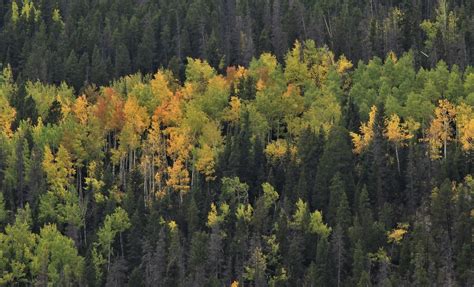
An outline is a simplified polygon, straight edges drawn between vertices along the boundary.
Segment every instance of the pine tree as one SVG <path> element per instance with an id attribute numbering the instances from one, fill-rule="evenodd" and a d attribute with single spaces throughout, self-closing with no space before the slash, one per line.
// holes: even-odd
<path id="1" fill-rule="evenodd" d="M 127 48 L 124 44 L 118 44 L 115 50 L 115 77 L 117 78 L 128 74 L 130 70 L 130 65 L 131 63 L 128 49 Z"/>
<path id="2" fill-rule="evenodd" d="M 137 66 L 143 73 L 147 73 L 152 72 L 155 66 L 154 62 L 155 58 L 156 45 L 157 46 L 155 38 L 155 31 L 152 24 L 148 20 L 145 25 L 140 43 L 138 46 L 137 59 Z"/>
<path id="3" fill-rule="evenodd" d="M 318 172 L 316 175 L 315 184 L 315 195 L 313 199 L 313 204 L 316 208 L 321 210 L 326 214 L 329 198 L 329 192 L 330 180 L 337 171 L 344 175 L 344 179 L 345 189 L 349 198 L 352 198 L 354 182 L 353 183 L 352 168 L 352 154 L 347 131 L 343 128 L 338 127 L 334 127 L 329 134 L 324 150 L 317 168 Z"/>
<path id="4" fill-rule="evenodd" d="M 106 83 L 107 75 L 107 65 L 105 60 L 98 46 L 95 46 L 93 50 L 90 68 L 90 74 L 89 76 L 90 82 L 99 85 Z"/>

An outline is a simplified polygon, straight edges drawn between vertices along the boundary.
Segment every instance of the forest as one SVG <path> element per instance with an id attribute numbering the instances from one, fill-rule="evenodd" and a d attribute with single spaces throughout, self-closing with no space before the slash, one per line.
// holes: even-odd
<path id="1" fill-rule="evenodd" d="M 257 287 L 292 286 L 474 286 L 474 0 L 173 0 L 0 0 L 0 286 L 253 286 Z"/>

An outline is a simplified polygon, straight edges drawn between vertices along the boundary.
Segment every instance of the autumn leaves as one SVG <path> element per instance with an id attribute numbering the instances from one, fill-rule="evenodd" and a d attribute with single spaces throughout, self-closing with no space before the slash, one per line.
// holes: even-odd
<path id="1" fill-rule="evenodd" d="M 454 141 L 458 143 L 464 152 L 468 152 L 474 149 L 474 114 L 472 106 L 462 103 L 456 106 L 450 103 L 447 99 L 438 100 L 438 106 L 435 108 L 433 117 L 426 129 L 421 131 L 424 136 L 419 141 L 428 143 L 430 157 L 434 159 L 447 158 L 447 147 L 448 143 Z M 422 126 L 410 117 L 402 123 L 398 114 L 392 114 L 385 119 L 385 125 L 383 133 L 387 140 L 393 144 L 395 150 L 399 173 L 400 169 L 399 148 L 405 146 L 407 141 L 413 138 Z M 360 133 L 350 132 L 354 146 L 354 153 L 359 154 L 363 152 L 372 142 L 374 134 L 376 116 L 377 110 L 376 106 L 372 106 L 369 115 L 369 121 L 361 123 L 360 129 Z"/>

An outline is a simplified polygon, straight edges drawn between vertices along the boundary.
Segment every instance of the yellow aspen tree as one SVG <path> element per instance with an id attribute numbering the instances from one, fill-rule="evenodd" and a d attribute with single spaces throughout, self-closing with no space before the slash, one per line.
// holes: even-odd
<path id="1" fill-rule="evenodd" d="M 293 159 L 294 158 L 296 157 L 297 150 L 295 146 L 294 145 L 290 145 L 289 143 L 282 139 L 278 139 L 275 141 L 273 141 L 267 145 L 264 151 L 265 154 L 269 162 L 276 164 L 279 161 L 283 159 L 288 152 L 289 152 Z"/>
<path id="2" fill-rule="evenodd" d="M 127 131 L 125 135 L 120 135 L 121 145 L 125 145 L 129 150 L 133 150 L 139 147 L 140 143 L 140 139 L 141 135 L 149 125 L 149 119 L 145 108 L 140 106 L 138 102 L 135 97 L 130 96 L 125 103 L 123 110 L 125 122 L 121 132 Z"/>
<path id="3" fill-rule="evenodd" d="M 455 119 L 456 113 L 455 105 L 454 107 L 448 100 L 440 100 L 438 106 L 435 110 L 435 116 L 431 122 L 428 131 L 426 141 L 428 142 L 430 149 L 430 154 L 432 159 L 437 159 L 441 157 L 439 152 L 442 147 L 443 150 L 443 157 L 446 158 L 447 156 L 447 146 L 448 142 L 453 140 L 453 133 L 454 133 L 452 125 Z"/>
<path id="4" fill-rule="evenodd" d="M 182 202 L 183 194 L 187 193 L 190 188 L 189 184 L 190 182 L 189 173 L 181 159 L 177 159 L 171 167 L 168 167 L 168 179 L 166 182 L 168 187 L 172 188 L 175 191 L 179 193 L 180 198 L 180 202 Z"/>
<path id="5" fill-rule="evenodd" d="M 121 180 L 125 185 L 125 170 L 128 162 L 128 170 L 130 171 L 134 168 L 136 160 L 136 149 L 141 145 L 141 136 L 144 131 L 149 125 L 149 120 L 147 111 L 145 107 L 141 107 L 135 97 L 129 96 L 123 106 L 123 125 L 121 128 L 118 138 L 120 142 L 120 147 L 112 149 L 114 163 L 120 163 L 120 176 Z"/>
<path id="6" fill-rule="evenodd" d="M 232 96 L 230 100 L 229 106 L 225 111 L 224 116 L 224 120 L 234 123 L 238 122 L 240 118 L 241 107 L 242 105 L 240 100 L 238 97 Z"/>
<path id="7" fill-rule="evenodd" d="M 12 135 L 11 125 L 15 118 L 16 114 L 16 110 L 12 107 L 11 108 L 10 102 L 14 93 L 17 88 L 14 82 L 12 72 L 10 65 L 7 65 L 3 70 L 2 74 L 0 74 L 0 132 L 9 137 L 13 136 Z"/>
<path id="8" fill-rule="evenodd" d="M 414 136 L 410 134 L 406 123 L 400 123 L 400 119 L 398 115 L 394 114 L 390 118 L 385 120 L 386 129 L 384 134 L 387 139 L 394 144 L 397 162 L 398 171 L 400 174 L 400 166 L 399 153 L 398 151 L 399 147 L 403 147 L 405 145 L 405 141 L 413 137 Z"/>
<path id="9" fill-rule="evenodd" d="M 167 169 L 166 150 L 166 143 L 159 123 L 155 117 L 152 120 L 151 126 L 148 130 L 147 138 L 142 147 L 141 165 L 144 183 L 144 199 L 146 203 L 150 203 L 151 199 L 163 193 L 165 173 Z"/>
<path id="10" fill-rule="evenodd" d="M 74 103 L 73 106 L 72 110 L 76 118 L 81 125 L 85 125 L 87 123 L 88 115 L 88 102 L 85 95 L 81 95 L 83 96 L 78 97 Z"/>
<path id="11" fill-rule="evenodd" d="M 201 173 L 205 176 L 206 181 L 211 181 L 215 179 L 215 167 L 217 159 L 218 154 L 222 147 L 223 142 L 223 138 L 220 130 L 219 123 L 214 121 L 209 121 L 203 125 L 202 129 L 201 134 L 198 140 L 199 146 L 195 150 L 193 154 L 194 157 L 195 167 L 196 170 Z"/>
<path id="12" fill-rule="evenodd" d="M 0 124 L 1 132 L 10 138 L 12 135 L 11 125 L 15 118 L 16 114 L 16 110 L 12 107 L 11 107 L 6 99 L 2 97 L 0 97 Z"/>
<path id="13" fill-rule="evenodd" d="M 158 99 L 159 103 L 161 104 L 168 101 L 173 97 L 173 93 L 170 89 L 169 86 L 169 82 L 166 75 L 163 71 L 159 70 L 154 76 L 154 78 L 150 81 L 152 93 L 155 98 Z"/>
<path id="14" fill-rule="evenodd" d="M 167 155 L 171 157 L 172 159 L 177 160 L 175 159 L 187 160 L 189 156 L 189 152 L 191 151 L 192 147 L 191 141 L 188 130 L 184 128 L 176 128 L 166 128 L 166 132 L 169 136 L 167 143 Z"/>
<path id="15" fill-rule="evenodd" d="M 51 189 L 60 191 L 65 190 L 71 182 L 73 176 L 75 172 L 72 162 L 71 157 L 67 150 L 66 150 L 61 144 L 55 157 L 50 149 L 47 145 L 44 150 L 44 157 L 42 165 L 46 175 L 48 183 L 51 185 Z"/>
<path id="16" fill-rule="evenodd" d="M 457 127 L 457 131 L 459 135 L 459 141 L 463 150 L 466 151 L 470 151 L 474 149 L 474 110 L 472 106 L 463 103 L 458 105 L 456 109 L 457 110 L 456 119 Z"/>
<path id="17" fill-rule="evenodd" d="M 197 161 L 195 165 L 197 171 L 201 172 L 205 177 L 206 181 L 211 181 L 215 179 L 216 178 L 214 174 L 215 172 L 215 162 L 214 158 L 215 158 L 214 152 L 211 147 L 207 144 L 204 144 L 203 146 L 197 149 Z"/>
<path id="18" fill-rule="evenodd" d="M 360 129 L 360 134 L 350 132 L 354 146 L 354 150 L 353 148 L 354 153 L 359 154 L 366 148 L 368 147 L 372 140 L 374 135 L 373 126 L 374 128 L 375 119 L 377 111 L 377 110 L 376 106 L 372 106 L 370 111 L 369 114 L 369 119 L 367 123 L 362 123 Z"/>

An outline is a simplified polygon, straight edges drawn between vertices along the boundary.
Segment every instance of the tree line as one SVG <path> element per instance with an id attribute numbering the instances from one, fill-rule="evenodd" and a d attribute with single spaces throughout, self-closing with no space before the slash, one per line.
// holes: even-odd
<path id="1" fill-rule="evenodd" d="M 56 0 L 0 0 L 0 62 L 10 63 L 15 75 L 22 81 L 35 80 L 58 84 L 65 81 L 77 91 L 91 83 L 103 85 L 112 79 L 139 71 L 151 74 L 161 67 L 171 70 L 183 81 L 187 57 L 206 59 L 215 68 L 224 73 L 227 66 L 248 65 L 252 58 L 266 52 L 272 53 L 282 62 L 286 52 L 296 40 L 312 39 L 321 45 L 326 45 L 338 56 L 343 54 L 354 61 L 362 60 L 367 61 L 376 56 L 383 59 L 390 50 L 399 54 L 412 49 L 416 67 L 433 68 L 439 60 L 443 60 L 450 66 L 455 64 L 463 69 L 474 62 L 474 3 L 469 0 L 401 0 L 384 1 L 374 0 L 291 0 L 226 0 L 222 1 L 200 0 L 155 1 L 143 0 L 80 0 L 76 1 Z"/>

